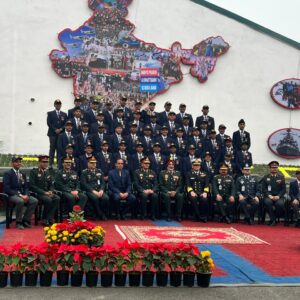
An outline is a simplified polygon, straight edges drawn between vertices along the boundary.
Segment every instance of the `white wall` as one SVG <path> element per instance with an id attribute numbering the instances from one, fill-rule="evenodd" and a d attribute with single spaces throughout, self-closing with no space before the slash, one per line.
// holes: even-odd
<path id="1" fill-rule="evenodd" d="M 129 18 L 136 26 L 135 35 L 146 41 L 155 42 L 157 46 L 168 48 L 176 40 L 180 41 L 184 48 L 190 48 L 201 40 L 211 36 L 221 35 L 231 46 L 228 52 L 219 58 L 214 72 L 210 74 L 208 81 L 202 85 L 189 75 L 184 76 L 184 80 L 180 84 L 172 86 L 168 92 L 156 98 L 158 110 L 162 110 L 163 103 L 169 99 L 177 110 L 179 103 L 184 102 L 195 117 L 201 113 L 202 104 L 208 104 L 217 124 L 225 123 L 229 134 L 236 130 L 238 119 L 244 118 L 252 137 L 252 151 L 255 162 L 262 163 L 277 158 L 267 147 L 267 138 L 275 130 L 290 126 L 300 128 L 300 112 L 291 112 L 280 107 L 271 100 L 269 93 L 271 86 L 279 80 L 291 77 L 299 77 L 300 54 L 298 50 L 194 3 L 188 0 L 134 0 L 129 9 Z M 32 0 L 11 0 L 9 1 L 0 1 L 0 26 L 1 30 L 0 71 L 2 81 L 0 87 L 1 106 L 0 117 L 0 149 L 2 153 L 48 153 L 48 146 L 46 112 L 52 109 L 53 101 L 59 97 L 63 102 L 63 110 L 67 110 L 73 104 L 72 79 L 62 79 L 52 70 L 48 55 L 53 48 L 61 49 L 56 35 L 65 28 L 77 29 L 92 14 L 87 5 L 87 0 L 54 0 L 50 1 Z M 278 159 L 283 164 L 299 164 L 299 160 L 290 160 Z M 189 67 L 182 67 L 183 73 L 189 73 Z M 36 98 L 35 102 L 31 103 L 30 98 Z M 27 125 L 32 122 L 32 126 Z"/>

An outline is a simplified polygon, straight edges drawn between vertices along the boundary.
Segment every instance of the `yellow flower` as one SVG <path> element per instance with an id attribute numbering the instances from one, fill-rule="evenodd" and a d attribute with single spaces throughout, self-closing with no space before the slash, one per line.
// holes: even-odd
<path id="1" fill-rule="evenodd" d="M 67 241 L 67 237 L 63 237 L 62 239 L 63 241 Z"/>
<path id="2" fill-rule="evenodd" d="M 75 241 L 75 239 L 71 239 L 71 242 L 74 243 Z"/>
<path id="3" fill-rule="evenodd" d="M 73 235 L 73 233 L 71 233 L 68 235 L 72 237 Z"/>
<path id="4" fill-rule="evenodd" d="M 210 258 L 208 258 L 207 261 L 209 264 L 213 264 L 213 260 Z"/>
<path id="5" fill-rule="evenodd" d="M 74 237 L 77 239 L 77 237 L 78 239 L 80 235 L 77 233 Z"/>
<path id="6" fill-rule="evenodd" d="M 47 243 L 50 243 L 51 241 L 51 239 L 46 239 Z"/>
<path id="7" fill-rule="evenodd" d="M 62 236 L 62 234 L 59 234 L 58 237 L 61 238 Z"/>
<path id="8" fill-rule="evenodd" d="M 61 233 L 65 236 L 68 236 L 68 231 L 64 231 Z"/>
<path id="9" fill-rule="evenodd" d="M 44 227 L 44 231 L 47 231 L 51 228 L 48 227 Z"/>
<path id="10" fill-rule="evenodd" d="M 202 251 L 201 253 L 202 257 L 206 258 L 204 257 L 210 257 L 211 255 L 210 251 L 206 250 L 207 251 Z"/>
<path id="11" fill-rule="evenodd" d="M 55 241 L 57 240 L 57 236 L 53 235 L 55 236 L 52 236 L 52 240 Z"/>

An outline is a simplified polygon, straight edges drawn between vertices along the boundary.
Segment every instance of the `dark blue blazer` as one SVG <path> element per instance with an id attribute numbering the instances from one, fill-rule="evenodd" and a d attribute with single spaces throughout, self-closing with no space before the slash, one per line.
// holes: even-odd
<path id="1" fill-rule="evenodd" d="M 147 111 L 148 110 L 142 110 L 141 113 L 141 118 L 142 122 L 146 124 L 146 125 L 150 124 L 151 120 L 150 116 Z M 155 116 L 156 115 L 158 121 L 159 115 L 159 113 L 158 112 L 154 112 Z"/>
<path id="2" fill-rule="evenodd" d="M 129 169 L 129 161 L 130 155 L 126 150 L 125 153 L 126 159 L 124 161 L 124 169 Z M 121 158 L 120 152 L 118 151 L 112 154 L 114 164 L 115 164 L 117 160 Z"/>
<path id="3" fill-rule="evenodd" d="M 223 140 L 220 134 L 217 134 L 216 137 L 217 142 L 223 147 L 225 146 L 225 139 L 228 138 L 229 138 L 229 136 L 225 134 L 224 135 Z"/>
<path id="4" fill-rule="evenodd" d="M 129 153 L 131 155 L 135 153 L 136 151 L 136 142 L 139 141 L 140 141 L 140 139 L 138 135 L 136 135 L 137 140 L 135 142 L 132 138 L 131 134 L 124 136 L 124 139 L 126 143 L 126 149 Z"/>
<path id="5" fill-rule="evenodd" d="M 71 136 L 70 141 L 69 141 L 67 136 L 65 132 L 62 132 L 58 137 L 57 148 L 57 152 L 59 157 L 63 157 L 65 154 L 66 145 L 71 144 L 76 148 L 75 142 L 75 138 L 74 135 Z M 74 151 L 74 155 L 76 151 L 76 149 L 75 148 Z"/>
<path id="6" fill-rule="evenodd" d="M 192 167 L 192 164 L 189 156 L 187 156 L 182 158 L 182 172 L 185 179 L 186 179 L 187 174 L 191 171 Z M 194 159 L 199 159 L 199 157 L 195 155 Z"/>
<path id="7" fill-rule="evenodd" d="M 86 122 L 88 122 L 91 127 L 91 124 L 96 123 L 97 123 L 97 119 L 93 111 L 91 110 L 93 109 L 88 109 L 85 114 L 85 118 Z"/>
<path id="8" fill-rule="evenodd" d="M 47 119 L 48 131 L 47 135 L 50 136 L 55 136 L 57 135 L 55 132 L 56 129 L 64 129 L 64 126 L 67 119 L 67 114 L 61 111 L 60 112 L 60 118 L 58 118 L 56 111 L 57 110 L 54 110 L 47 113 Z"/>
<path id="9" fill-rule="evenodd" d="M 76 124 L 76 122 L 74 117 L 70 119 L 72 123 L 73 127 L 72 130 L 72 134 L 75 136 L 79 134 L 80 132 L 81 134 L 81 124 L 85 121 L 83 117 L 80 118 L 80 127 L 79 125 L 77 129 Z"/>
<path id="10" fill-rule="evenodd" d="M 138 157 L 137 153 L 134 154 L 129 157 L 129 169 L 132 177 L 134 174 L 135 170 L 139 169 L 141 167 L 140 162 L 138 158 Z M 143 154 L 143 158 L 144 157 L 147 155 Z"/>
<path id="11" fill-rule="evenodd" d="M 250 166 L 252 166 L 253 162 L 252 159 L 252 155 L 248 150 L 246 155 L 244 155 L 242 151 L 238 151 L 236 154 L 236 156 L 235 163 L 236 161 L 238 175 L 241 175 L 243 167 L 247 164 Z"/>
<path id="12" fill-rule="evenodd" d="M 291 199 L 292 202 L 295 198 L 296 199 L 300 200 L 300 188 L 298 184 L 298 181 L 296 180 L 291 182 L 290 183 L 290 190 L 289 192 Z"/>
<path id="13" fill-rule="evenodd" d="M 182 139 L 182 143 L 180 144 L 179 145 L 178 138 L 175 137 L 173 140 L 174 145 L 175 144 L 177 151 L 176 151 L 179 156 L 183 157 L 187 155 L 188 144 L 186 140 L 184 139 Z"/>
<path id="14" fill-rule="evenodd" d="M 140 140 L 143 145 L 144 149 L 144 153 L 148 156 L 153 153 L 153 145 L 155 140 L 154 138 L 150 138 L 149 144 L 147 144 L 146 139 L 144 136 L 141 136 L 139 140 Z"/>
<path id="15" fill-rule="evenodd" d="M 97 162 L 97 168 L 99 168 L 103 173 L 105 177 L 108 176 L 109 171 L 112 169 L 113 169 L 114 164 L 112 154 L 110 153 L 108 153 L 108 157 L 106 160 L 105 158 L 102 152 L 102 151 L 96 154 Z"/>
<path id="16" fill-rule="evenodd" d="M 104 111 L 104 122 L 106 126 L 107 130 L 107 134 L 113 134 L 114 132 L 113 122 L 113 118 L 108 111 Z"/>
<path id="17" fill-rule="evenodd" d="M 162 111 L 164 112 L 161 112 L 158 114 L 157 123 L 162 126 L 166 123 L 168 122 L 168 117 L 166 111 Z"/>
<path id="18" fill-rule="evenodd" d="M 163 124 L 168 127 L 168 136 L 172 138 L 174 138 L 176 135 L 176 128 L 177 130 L 180 126 L 175 122 L 174 121 L 174 126 L 173 131 L 171 128 L 169 122 L 167 122 Z"/>
<path id="19" fill-rule="evenodd" d="M 188 127 L 187 132 L 183 126 L 182 125 L 183 131 L 183 138 L 187 140 L 188 141 L 192 135 L 192 128 L 190 127 Z"/>
<path id="20" fill-rule="evenodd" d="M 93 134 L 98 133 L 99 125 L 99 123 L 97 122 L 93 122 L 95 123 L 90 124 L 90 128 L 89 130 L 90 134 Z M 108 129 L 104 121 L 103 122 L 104 125 L 107 133 Z"/>
<path id="21" fill-rule="evenodd" d="M 126 121 L 127 122 L 131 122 L 133 119 L 133 115 L 132 110 L 127 107 L 126 107 L 123 109 L 124 113 L 124 117 Z M 116 110 L 119 108 L 123 108 L 121 106 L 116 109 L 114 111 L 114 117 L 116 117 Z"/>
<path id="22" fill-rule="evenodd" d="M 75 136 L 75 156 L 78 157 L 85 154 L 85 148 L 86 144 L 91 144 L 93 142 L 92 137 L 92 136 L 88 134 L 87 137 L 86 141 L 84 141 L 83 134 L 81 133 Z"/>
<path id="23" fill-rule="evenodd" d="M 233 146 L 235 150 L 236 151 L 237 151 L 241 150 L 241 146 L 242 140 L 241 135 L 239 130 L 233 133 L 232 142 Z M 248 149 L 250 148 L 251 144 L 250 132 L 244 131 L 244 141 L 248 143 Z"/>
<path id="24" fill-rule="evenodd" d="M 149 123 L 150 128 L 151 126 L 152 132 L 152 137 L 154 137 L 154 138 L 160 135 L 161 126 L 157 123 L 156 122 L 154 126 L 152 126 L 152 123 Z"/>
<path id="25" fill-rule="evenodd" d="M 101 151 L 101 147 L 103 140 L 107 141 L 109 144 L 110 140 L 110 136 L 104 133 L 103 136 L 102 141 L 100 138 L 99 133 L 97 133 L 90 136 L 90 137 L 92 144 L 94 148 L 94 153 L 97 153 Z"/>
<path id="26" fill-rule="evenodd" d="M 115 152 L 119 151 L 119 141 L 116 134 L 114 132 L 114 134 L 110 136 L 110 151 L 111 153 L 115 153 Z M 122 137 L 123 139 L 123 136 Z"/>
<path id="27" fill-rule="evenodd" d="M 215 129 L 215 122 L 213 117 L 207 116 L 208 122 L 207 130 L 208 128 L 208 130 Z M 195 122 L 196 127 L 200 128 L 200 125 L 204 119 L 203 115 L 196 118 L 196 124 Z"/>
<path id="28" fill-rule="evenodd" d="M 190 145 L 194 145 L 196 150 L 195 155 L 202 158 L 204 154 L 204 141 L 200 138 L 197 143 L 196 140 L 195 142 L 194 136 L 191 136 L 189 140 L 188 141 L 188 148 Z"/>
<path id="29" fill-rule="evenodd" d="M 183 120 L 180 113 L 179 113 L 175 115 L 177 116 L 176 117 L 175 122 L 181 126 L 183 125 L 182 120 Z M 186 114 L 184 115 L 189 117 L 189 127 L 193 127 L 194 125 L 193 119 L 192 115 L 185 113 Z"/>
<path id="30" fill-rule="evenodd" d="M 8 194 L 9 196 L 13 196 L 18 194 L 19 193 L 23 194 L 24 195 L 28 195 L 29 193 L 28 185 L 26 177 L 26 175 L 20 171 L 19 170 L 20 175 L 20 179 L 18 179 L 17 175 L 13 169 L 11 169 L 4 173 L 3 182 L 3 187 L 4 193 Z"/>
<path id="31" fill-rule="evenodd" d="M 119 171 L 115 169 L 114 169 L 110 171 L 109 170 L 108 179 L 108 188 L 110 193 L 115 194 L 123 193 L 128 192 L 126 193 L 131 193 L 132 187 L 130 175 L 128 170 L 123 169 L 121 172 L 121 176 L 119 176 Z"/>
<path id="32" fill-rule="evenodd" d="M 169 137 L 166 138 L 166 142 L 165 143 L 161 135 L 160 135 L 155 138 L 155 142 L 156 142 L 160 143 L 161 149 L 162 154 L 168 156 L 169 154 L 169 150 L 168 145 L 173 142 L 173 139 Z"/>
<path id="33" fill-rule="evenodd" d="M 213 162 L 217 165 L 218 165 L 221 159 L 222 152 L 222 148 L 220 144 L 217 143 L 217 145 L 215 149 L 212 143 L 211 139 L 208 139 L 204 141 L 204 152 L 209 152 L 211 154 Z"/>
<path id="34" fill-rule="evenodd" d="M 208 175 L 209 181 L 212 182 L 213 176 L 216 175 L 218 171 L 217 170 L 216 165 L 212 162 L 211 161 L 211 165 L 210 169 L 207 165 L 206 161 L 203 160 L 201 164 L 201 170 Z"/>
<path id="35" fill-rule="evenodd" d="M 161 154 L 160 153 L 161 159 L 161 160 L 158 164 L 156 161 L 154 153 L 149 156 L 149 159 L 151 163 L 150 167 L 157 175 L 158 176 L 160 172 L 160 171 L 165 170 L 166 166 L 167 157 L 165 155 Z"/>

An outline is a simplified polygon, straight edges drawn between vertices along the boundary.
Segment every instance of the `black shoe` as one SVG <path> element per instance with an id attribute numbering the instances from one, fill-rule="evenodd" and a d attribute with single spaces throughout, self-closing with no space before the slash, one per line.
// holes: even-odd
<path id="1" fill-rule="evenodd" d="M 166 221 L 169 222 L 171 222 L 171 218 L 169 217 L 167 217 Z"/>
<path id="2" fill-rule="evenodd" d="M 32 228 L 32 226 L 29 221 L 23 221 L 23 226 L 26 228 Z"/>
<path id="3" fill-rule="evenodd" d="M 225 222 L 228 224 L 231 224 L 232 222 L 230 218 L 226 216 L 225 218 Z"/>
<path id="4" fill-rule="evenodd" d="M 298 219 L 294 225 L 294 227 L 299 228 L 300 228 L 300 219 Z"/>
<path id="5" fill-rule="evenodd" d="M 48 226 L 52 225 L 51 224 L 49 220 L 45 220 L 41 222 L 42 225 L 47 227 Z"/>
<path id="6" fill-rule="evenodd" d="M 140 220 L 145 220 L 145 217 L 142 215 L 140 218 Z"/>
<path id="7" fill-rule="evenodd" d="M 181 222 L 182 220 L 180 216 L 177 216 L 176 219 L 176 221 Z"/>
<path id="8" fill-rule="evenodd" d="M 24 228 L 23 224 L 21 223 L 17 223 L 16 226 L 17 229 L 23 230 Z"/>
<path id="9" fill-rule="evenodd" d="M 200 222 L 207 223 L 207 218 L 205 217 L 203 217 L 198 220 L 202 221 Z"/>
<path id="10" fill-rule="evenodd" d="M 116 217 L 117 220 L 120 220 L 121 218 L 120 214 L 117 214 Z"/>
<path id="11" fill-rule="evenodd" d="M 274 220 L 270 220 L 268 223 L 269 226 L 276 226 L 276 221 Z"/>
<path id="12" fill-rule="evenodd" d="M 102 219 L 103 221 L 107 221 L 108 219 L 106 215 L 104 214 L 102 214 Z"/>
<path id="13" fill-rule="evenodd" d="M 156 221 L 156 217 L 155 216 L 151 216 L 151 218 L 150 218 L 152 221 Z"/>

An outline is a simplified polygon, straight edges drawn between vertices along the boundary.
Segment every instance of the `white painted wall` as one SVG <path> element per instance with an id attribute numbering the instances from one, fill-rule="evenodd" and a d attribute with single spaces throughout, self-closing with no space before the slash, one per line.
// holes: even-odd
<path id="1" fill-rule="evenodd" d="M 172 86 L 169 92 L 156 98 L 158 111 L 162 110 L 165 101 L 171 101 L 176 109 L 181 102 L 185 102 L 189 110 L 195 117 L 200 114 L 202 105 L 208 104 L 217 124 L 225 123 L 229 134 L 236 130 L 238 119 L 244 118 L 252 137 L 252 151 L 255 162 L 262 163 L 277 158 L 267 147 L 267 137 L 275 130 L 290 126 L 300 128 L 300 112 L 291 112 L 280 107 L 271 100 L 269 93 L 271 86 L 279 80 L 291 77 L 299 77 L 300 54 L 298 50 L 194 3 L 188 0 L 133 0 L 128 17 L 136 26 L 136 36 L 146 41 L 155 42 L 158 46 L 167 48 L 176 40 L 180 41 L 185 49 L 210 36 L 221 35 L 231 46 L 230 50 L 218 60 L 215 70 L 205 84 L 201 84 L 188 74 L 180 84 Z M 46 112 L 52 109 L 53 102 L 57 97 L 63 101 L 63 110 L 65 111 L 72 106 L 72 79 L 61 79 L 52 69 L 48 55 L 53 48 L 61 49 L 56 35 L 65 28 L 77 29 L 92 14 L 87 5 L 87 0 L 54 0 L 50 1 L 38 0 L 2 0 L 0 4 L 0 26 L 1 30 L 0 65 L 1 82 L 0 87 L 1 106 L 0 117 L 0 149 L 2 153 L 26 153 L 31 154 L 48 152 L 48 144 L 46 120 Z M 290 160 L 278 159 L 282 163 L 300 164 L 299 160 Z M 183 67 L 183 73 L 189 73 L 189 67 Z M 35 102 L 31 103 L 30 98 L 36 98 Z M 32 126 L 27 125 L 32 122 Z"/>

